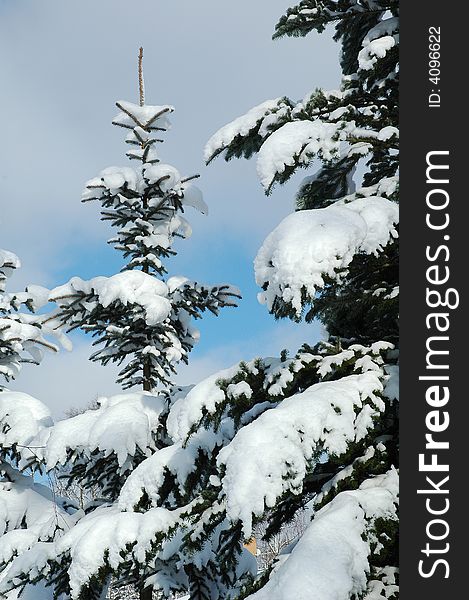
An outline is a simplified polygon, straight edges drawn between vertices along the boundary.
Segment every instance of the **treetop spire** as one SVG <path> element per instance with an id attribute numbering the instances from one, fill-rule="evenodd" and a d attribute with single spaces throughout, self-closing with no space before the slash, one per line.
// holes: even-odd
<path id="1" fill-rule="evenodd" d="M 143 66 L 143 49 L 142 45 L 139 49 L 138 62 L 138 70 L 139 92 L 139 103 L 141 107 L 145 105 L 145 91 L 144 87 Z"/>

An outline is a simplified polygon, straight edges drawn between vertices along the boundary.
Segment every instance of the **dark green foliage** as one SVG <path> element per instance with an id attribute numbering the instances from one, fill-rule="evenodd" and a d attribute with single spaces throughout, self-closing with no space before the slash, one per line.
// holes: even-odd
<path id="1" fill-rule="evenodd" d="M 398 295 L 393 294 L 398 283 L 398 241 L 394 240 L 377 256 L 363 254 L 355 256 L 349 268 L 345 284 L 330 283 L 326 285 L 320 295 L 311 302 L 311 308 L 305 313 L 305 319 L 309 322 L 315 319 L 321 320 L 327 327 L 330 334 L 366 344 L 378 339 L 396 343 L 399 336 L 398 313 L 399 306 Z"/>
<path id="2" fill-rule="evenodd" d="M 196 341 L 187 323 L 188 314 L 197 320 L 206 310 L 218 316 L 220 308 L 236 305 L 236 299 L 240 297 L 236 290 L 227 285 L 208 287 L 193 282 L 180 285 L 168 298 L 174 308 L 167 320 L 151 325 L 147 323 L 145 309 L 138 303 L 131 305 L 122 302 L 118 299 L 105 308 L 99 301 L 99 295 L 93 290 L 89 293 L 77 291 L 57 295 L 53 298 L 60 306 L 60 319 L 69 331 L 79 328 L 95 337 L 94 346 L 99 346 L 98 350 L 91 355 L 90 360 L 106 365 L 113 362 L 124 366 L 118 374 L 117 382 L 125 389 L 146 384 L 148 389 L 153 389 L 160 383 L 168 385 L 176 371 L 176 362 L 167 358 L 171 353 L 175 338 L 180 341 L 181 360 L 187 364 L 189 354 Z M 147 348 L 152 348 L 153 352 L 149 354 Z"/>
<path id="3" fill-rule="evenodd" d="M 225 158 L 251 156 L 256 147 L 260 150 L 274 132 L 278 132 L 285 124 L 297 121 L 317 121 L 336 125 L 334 141 L 342 140 L 340 151 L 327 160 L 319 151 L 306 154 L 305 146 L 281 166 L 265 186 L 266 193 L 270 194 L 275 184 L 282 184 L 300 169 L 310 167 L 316 158 L 322 162 L 321 168 L 303 181 L 297 194 L 297 210 L 321 210 L 333 205 L 345 206 L 356 200 L 378 197 L 387 201 L 398 202 L 398 52 L 399 9 L 397 0 L 302 0 L 279 19 L 273 37 L 302 37 L 314 31 L 320 33 L 330 26 L 334 28 L 334 38 L 341 46 L 342 85 L 339 93 L 317 90 L 300 102 L 288 101 L 290 108 L 283 120 L 268 116 L 270 125 L 266 129 L 263 115 L 250 132 L 220 146 L 211 157 L 224 153 Z M 319 375 L 319 357 L 296 370 L 292 380 L 283 391 L 282 398 L 288 398 L 321 381 L 344 378 L 357 370 L 361 361 L 357 344 L 371 347 L 379 340 L 390 342 L 394 349 L 382 354 L 383 364 L 394 370 L 398 355 L 398 271 L 399 245 L 392 233 L 387 244 L 374 253 L 357 252 L 344 270 L 323 274 L 324 285 L 311 297 L 304 287 L 301 292 L 301 314 L 278 294 L 270 306 L 274 317 L 310 321 L 319 320 L 327 328 L 330 343 L 312 348 L 306 344 L 302 351 L 321 356 L 347 356 L 326 374 Z M 383 395 L 384 409 L 375 420 L 374 429 L 358 443 L 351 443 L 342 455 L 327 455 L 319 445 L 300 490 L 289 490 L 265 515 L 267 540 L 275 535 L 309 503 L 317 511 L 331 503 L 340 493 L 354 491 L 373 478 L 383 476 L 398 466 L 398 406 L 394 397 Z M 369 589 L 382 590 L 382 598 L 398 598 L 396 575 L 398 534 L 395 518 L 377 518 L 371 525 L 370 560 Z M 266 585 L 270 573 L 265 573 L 239 596 L 245 598 Z M 385 36 L 388 47 L 384 55 L 375 55 L 371 42 Z M 249 402 L 241 398 L 240 405 L 249 411 Z M 266 280 L 264 290 L 270 285 Z"/>
<path id="4" fill-rule="evenodd" d="M 296 200 L 298 209 L 300 210 L 322 208 L 331 204 L 333 200 L 343 197 L 349 192 L 350 184 L 350 179 L 356 167 L 359 157 L 346 157 L 336 162 L 326 163 L 317 173 L 303 181 L 298 191 Z"/>

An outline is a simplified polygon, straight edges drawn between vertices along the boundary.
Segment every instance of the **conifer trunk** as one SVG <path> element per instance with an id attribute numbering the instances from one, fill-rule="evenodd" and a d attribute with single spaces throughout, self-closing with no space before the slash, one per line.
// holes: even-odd
<path id="1" fill-rule="evenodd" d="M 141 46 L 139 50 L 138 65 L 139 93 L 139 102 L 140 106 L 144 106 L 144 94 L 143 71 L 142 65 L 143 57 L 143 49 Z M 143 366 L 143 391 L 151 391 L 151 367 L 147 358 Z M 148 587 L 140 590 L 139 595 L 140 600 L 152 600 L 152 587 Z M 148 200 L 146 196 L 143 197 L 143 205 L 146 210 L 148 207 Z M 143 272 L 148 273 L 149 272 L 148 265 L 143 265 Z"/>

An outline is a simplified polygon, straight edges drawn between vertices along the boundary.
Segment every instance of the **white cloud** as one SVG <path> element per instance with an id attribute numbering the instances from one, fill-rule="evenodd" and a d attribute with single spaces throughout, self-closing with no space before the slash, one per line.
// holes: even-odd
<path id="1" fill-rule="evenodd" d="M 70 408 L 84 408 L 99 396 L 111 395 L 120 391 L 119 387 L 114 383 L 117 370 L 114 366 L 103 367 L 88 360 L 91 351 L 91 347 L 87 340 L 74 340 L 74 348 L 72 352 L 61 351 L 57 354 L 47 353 L 43 361 L 39 366 L 25 364 L 17 380 L 8 386 L 12 389 L 23 391 L 37 398 L 47 405 L 56 418 L 61 418 L 66 410 Z"/>
<path id="2" fill-rule="evenodd" d="M 337 47 L 328 36 L 314 37 L 314 54 L 312 39 L 270 41 L 275 22 L 291 2 L 284 0 L 256 3 L 246 0 L 230 3 L 208 0 L 202 3 L 142 0 L 136 8 L 121 0 L 82 0 L 79 4 L 59 0 L 25 1 L 0 7 L 0 55 L 2 62 L 2 161 L 0 173 L 1 213 L 1 245 L 17 251 L 35 282 L 52 285 L 54 274 L 65 269 L 68 255 L 78 253 L 80 247 L 94 248 L 100 253 L 110 232 L 99 220 L 98 207 L 79 203 L 83 183 L 108 165 L 126 162 L 122 132 L 111 126 L 117 97 L 136 98 L 136 54 L 139 44 L 145 45 L 145 74 L 148 102 L 170 102 L 176 105 L 173 126 L 161 151 L 164 159 L 174 163 L 184 173 L 202 172 L 201 185 L 210 208 L 210 218 L 194 220 L 201 233 L 197 243 L 205 243 L 206 235 L 217 235 L 229 226 L 230 233 L 253 244 L 262 239 L 292 207 L 294 190 L 283 190 L 267 200 L 264 196 L 251 163 L 238 162 L 228 165 L 219 160 L 206 170 L 201 155 L 206 140 L 217 128 L 264 99 L 285 94 L 301 97 L 310 86 L 323 85 L 336 87 L 338 80 L 336 60 Z M 129 26 L 129 16 L 138 13 L 138 27 Z M 311 62 L 311 56 L 321 56 L 321 61 Z"/>
<path id="3" fill-rule="evenodd" d="M 265 236 L 292 209 L 295 184 L 280 188 L 267 199 L 257 181 L 254 162 L 235 161 L 227 166 L 221 159 L 205 169 L 201 155 L 206 141 L 216 129 L 263 100 L 287 94 L 295 99 L 315 86 L 338 87 L 337 47 L 327 35 L 275 42 L 270 41 L 275 22 L 292 0 L 270 0 L 264 3 L 241 0 L 233 3 L 141 0 L 137 6 L 123 0 L 83 0 L 76 2 L 26 0 L 0 4 L 0 59 L 2 63 L 2 160 L 0 166 L 0 245 L 19 254 L 24 265 L 12 283 L 12 290 L 31 282 L 51 286 L 63 283 L 56 278 L 72 271 L 84 277 L 100 274 L 113 263 L 105 242 L 110 236 L 108 227 L 99 221 L 98 206 L 79 203 L 83 183 L 108 165 L 126 162 L 122 132 L 111 126 L 116 98 L 136 98 L 136 49 L 143 43 L 147 101 L 176 105 L 173 128 L 161 150 L 163 158 L 187 174 L 201 172 L 200 186 L 211 211 L 208 219 L 189 215 L 195 231 L 188 254 L 192 257 L 216 239 L 239 239 L 240 252 L 226 258 L 241 269 L 252 269 L 244 263 L 246 254 L 253 255 Z M 99 394 L 115 393 L 115 370 L 89 362 L 89 344 L 80 338 L 73 353 L 47 357 L 40 367 L 26 366 L 15 387 L 39 397 L 58 415 L 70 406 L 85 406 Z M 296 347 L 315 330 L 276 323 L 272 320 L 271 332 L 260 337 L 254 325 L 245 331 L 246 343 L 225 344 L 196 352 L 189 366 L 181 372 L 181 379 L 195 381 L 219 368 L 257 354 L 276 354 L 284 346 Z"/>

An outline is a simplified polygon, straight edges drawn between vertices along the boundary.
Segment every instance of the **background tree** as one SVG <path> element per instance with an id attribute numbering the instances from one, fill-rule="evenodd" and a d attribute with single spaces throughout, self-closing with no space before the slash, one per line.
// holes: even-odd
<path id="1" fill-rule="evenodd" d="M 73 525 L 76 507 L 65 499 L 56 496 L 51 488 L 36 481 L 37 477 L 45 473 L 43 464 L 38 454 L 43 444 L 40 440 L 53 421 L 46 406 L 28 394 L 7 390 L 8 383 L 17 377 L 24 363 L 40 364 L 44 350 L 57 351 L 57 346 L 48 339 L 51 334 L 60 339 L 64 345 L 68 345 L 66 339 L 54 328 L 57 324 L 45 314 L 39 315 L 32 313 L 47 301 L 48 290 L 33 285 L 25 292 L 10 293 L 6 291 L 7 280 L 20 265 L 18 257 L 10 251 L 0 250 L 0 568 L 0 580 L 2 580 L 5 568 L 11 557 L 18 554 L 35 542 L 52 541 Z M 53 597 L 44 588 L 27 585 L 24 591 L 24 600 L 47 600 Z M 12 599 L 17 597 L 14 592 L 5 596 Z M 44 325 L 46 319 L 49 325 Z"/>
<path id="2" fill-rule="evenodd" d="M 59 305 L 57 317 L 70 331 L 79 328 L 95 337 L 96 350 L 90 358 L 104 365 L 113 362 L 121 366 L 117 381 L 132 391 L 109 398 L 99 398 L 97 407 L 58 423 L 49 429 L 43 455 L 48 470 L 59 469 L 71 485 L 94 491 L 95 498 L 84 507 L 81 521 L 56 544 L 36 546 L 11 563 L 10 575 L 16 568 L 23 572 L 16 581 L 10 576 L 5 588 L 20 587 L 27 581 L 44 579 L 58 594 L 89 599 L 102 599 L 112 580 L 116 586 L 137 585 L 142 599 L 152 598 L 152 587 L 175 592 L 187 589 L 199 567 L 190 559 L 179 565 L 173 556 L 168 567 L 150 559 L 151 533 L 170 544 L 185 505 L 177 484 L 171 490 L 169 480 L 165 494 L 165 507 L 154 513 L 143 503 L 133 512 L 124 513 L 117 500 L 124 483 L 141 462 L 165 450 L 169 444 L 166 422 L 170 404 L 183 390 L 171 387 L 177 364 L 188 361 L 188 354 L 200 337 L 192 322 L 207 310 L 217 315 L 221 307 L 236 306 L 239 291 L 230 285 L 207 286 L 180 276 L 167 278 L 165 260 L 175 254 L 174 240 L 190 236 L 191 227 L 183 216 L 188 205 L 207 214 L 201 192 L 191 183 L 196 176 L 182 177 L 175 167 L 161 162 L 155 148 L 162 140 L 157 137 L 169 128 L 168 116 L 174 109 L 171 105 L 155 106 L 145 104 L 141 54 L 139 60 L 139 104 L 122 101 L 116 102 L 120 111 L 112 123 L 126 130 L 127 156 L 137 166 L 111 167 L 87 183 L 82 201 L 100 201 L 102 218 L 110 222 L 117 232 L 109 242 L 124 255 L 125 263 L 120 273 L 109 277 L 99 277 L 86 281 L 76 277 L 51 292 L 50 299 Z M 161 586 L 157 577 L 167 578 L 164 569 L 175 571 L 175 581 Z M 124 546 L 116 553 L 124 559 L 121 565 L 112 549 L 116 543 Z M 76 544 L 81 545 L 83 552 L 79 561 L 74 561 Z M 149 545 L 144 550 L 134 547 L 135 542 Z M 36 567 L 23 571 L 30 560 Z"/>
<path id="3" fill-rule="evenodd" d="M 59 330 L 54 329 L 53 318 L 47 319 L 49 325 L 45 325 L 46 318 L 32 313 L 46 303 L 49 291 L 39 286 L 30 286 L 27 291 L 11 293 L 6 291 L 7 280 L 21 265 L 19 258 L 12 252 L 0 249 L 0 375 L 3 382 L 7 383 L 14 379 L 19 372 L 22 364 L 27 363 L 37 364 L 42 360 L 44 350 L 57 351 L 56 345 L 47 340 L 46 336 L 52 334 L 60 338 L 64 344 L 68 345 L 66 340 Z M 0 392 L 3 388 L 3 384 L 0 380 Z"/>

